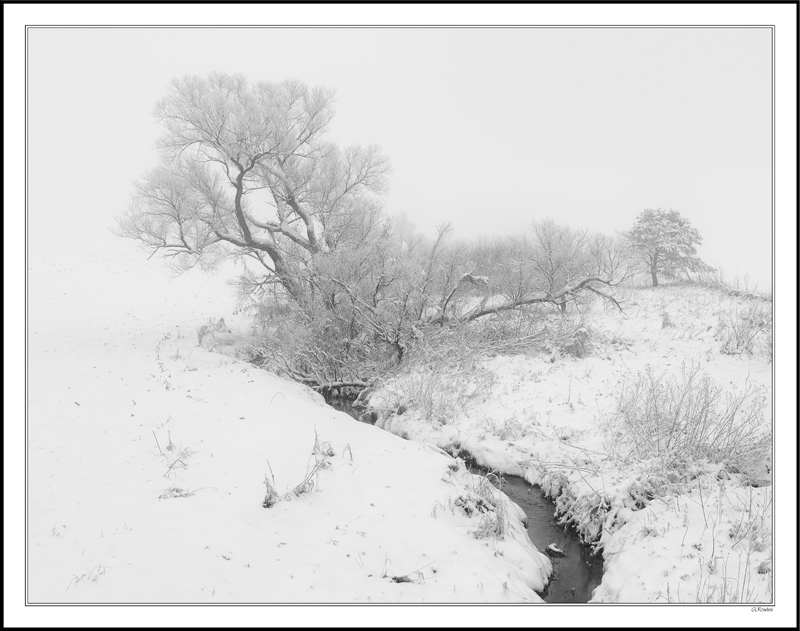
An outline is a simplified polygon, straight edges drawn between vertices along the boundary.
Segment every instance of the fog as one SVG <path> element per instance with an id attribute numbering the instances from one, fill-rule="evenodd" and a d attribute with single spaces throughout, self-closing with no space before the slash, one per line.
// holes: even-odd
<path id="1" fill-rule="evenodd" d="M 704 238 L 700 257 L 725 272 L 727 281 L 746 275 L 765 290 L 771 283 L 771 36 L 769 28 L 450 28 L 29 29 L 29 193 L 32 251 L 86 236 L 98 247 L 112 247 L 107 228 L 129 201 L 133 180 L 156 164 L 155 141 L 161 131 L 150 113 L 173 77 L 217 71 L 241 73 L 254 82 L 290 78 L 337 89 L 337 111 L 329 136 L 340 144 L 379 144 L 392 162 L 391 188 L 386 199 L 389 213 L 404 213 L 419 229 L 430 233 L 440 221 L 451 221 L 459 237 L 526 232 L 533 220 L 551 217 L 570 225 L 611 232 L 628 229 L 643 208 L 673 208 L 689 219 Z"/>

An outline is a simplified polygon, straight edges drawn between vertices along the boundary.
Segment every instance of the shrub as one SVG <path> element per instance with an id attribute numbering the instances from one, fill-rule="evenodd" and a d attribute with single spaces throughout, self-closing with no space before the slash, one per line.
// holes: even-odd
<path id="1" fill-rule="evenodd" d="M 518 440 L 532 433 L 536 432 L 543 436 L 542 431 L 538 429 L 539 423 L 536 419 L 536 413 L 529 413 L 527 409 L 523 411 L 523 417 L 520 421 L 515 413 L 510 417 L 503 420 L 495 420 L 489 417 L 483 417 L 480 422 L 480 425 L 488 429 L 502 441 L 514 440 Z"/>
<path id="2" fill-rule="evenodd" d="M 745 353 L 749 356 L 761 354 L 772 360 L 772 302 L 750 301 L 744 306 L 736 304 L 728 310 L 720 313 L 715 337 L 722 342 L 721 353 L 731 355 Z"/>
<path id="3" fill-rule="evenodd" d="M 589 330 L 582 326 L 575 329 L 569 337 L 558 345 L 562 352 L 576 358 L 583 358 L 590 354 L 592 347 Z"/>
<path id="4" fill-rule="evenodd" d="M 409 352 L 405 364 L 384 380 L 380 389 L 382 402 L 373 407 L 395 411 L 402 405 L 408 409 L 418 411 L 424 419 L 447 423 L 460 414 L 478 397 L 484 398 L 490 394 L 496 376 L 482 365 L 485 358 L 495 355 L 526 353 L 537 354 L 569 355 L 575 357 L 585 357 L 593 349 L 590 329 L 578 318 L 543 314 L 539 308 L 530 312 L 506 313 L 457 326 L 428 329 Z"/>
<path id="5" fill-rule="evenodd" d="M 466 408 L 472 399 L 480 395 L 487 395 L 491 390 L 494 379 L 493 373 L 475 363 L 451 366 L 438 362 L 429 366 L 415 367 L 400 374 L 387 383 L 385 391 L 388 396 L 390 408 L 395 409 L 400 405 L 419 412 L 423 418 L 445 424 L 452 420 Z"/>
<path id="6" fill-rule="evenodd" d="M 743 390 L 726 393 L 706 374 L 702 373 L 698 363 L 687 367 L 684 363 L 679 377 L 668 378 L 664 375 L 656 375 L 651 366 L 625 382 L 617 401 L 616 418 L 621 440 L 629 455 L 652 460 L 663 471 L 679 469 L 689 462 L 702 460 L 724 464 L 733 470 L 739 470 L 765 457 L 769 453 L 772 439 L 771 432 L 763 427 L 763 415 L 766 404 L 763 389 L 746 384 Z"/>
<path id="7" fill-rule="evenodd" d="M 207 323 L 200 326 L 197 331 L 198 341 L 198 345 L 208 349 L 212 348 L 218 344 L 231 344 L 233 340 L 232 332 L 227 326 L 223 317 L 216 320 L 210 317 Z"/>

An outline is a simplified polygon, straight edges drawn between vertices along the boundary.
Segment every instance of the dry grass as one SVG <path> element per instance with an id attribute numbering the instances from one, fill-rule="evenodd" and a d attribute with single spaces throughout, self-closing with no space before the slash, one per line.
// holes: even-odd
<path id="1" fill-rule="evenodd" d="M 418 412 L 424 419 L 444 424 L 470 408 L 474 402 L 484 400 L 491 395 L 495 379 L 494 373 L 483 367 L 483 360 L 488 357 L 507 354 L 548 354 L 581 358 L 590 354 L 593 349 L 591 330 L 580 317 L 540 313 L 536 310 L 528 312 L 511 312 L 455 327 L 430 330 L 414 348 L 402 369 L 387 377 L 381 389 L 386 398 L 383 411 L 393 411 L 401 406 Z M 513 434 L 515 429 L 509 425 L 504 433 Z"/>
<path id="2" fill-rule="evenodd" d="M 388 396 L 388 408 L 396 409 L 404 405 L 407 409 L 416 410 L 424 419 L 444 424 L 448 423 L 470 406 L 474 399 L 485 399 L 491 392 L 494 380 L 494 374 L 473 362 L 471 364 L 451 366 L 438 364 L 407 370 L 397 376 L 386 384 L 385 391 Z"/>
<path id="3" fill-rule="evenodd" d="M 261 505 L 265 508 L 271 508 L 280 500 L 289 501 L 298 498 L 315 490 L 318 485 L 318 479 L 320 471 L 329 467 L 331 462 L 327 459 L 334 456 L 335 452 L 329 441 L 321 441 L 315 429 L 315 438 L 311 457 L 308 462 L 305 475 L 302 481 L 281 497 L 276 488 L 275 479 L 268 461 L 266 462 L 270 468 L 270 477 L 265 474 L 264 481 L 266 492 Z M 349 450 L 349 445 L 345 448 Z M 350 457 L 352 461 L 352 451 Z"/>
<path id="4" fill-rule="evenodd" d="M 651 366 L 625 381 L 617 401 L 615 424 L 618 456 L 633 456 L 639 460 L 650 460 L 656 468 L 663 471 L 680 470 L 688 463 L 702 461 L 721 463 L 735 472 L 765 457 L 771 449 L 772 436 L 762 417 L 767 403 L 763 390 L 746 382 L 743 390 L 726 393 L 693 363 L 689 366 L 683 365 L 680 377 L 657 376 Z"/>
<path id="5" fill-rule="evenodd" d="M 507 503 L 500 490 L 501 480 L 496 474 L 491 473 L 487 475 L 495 478 L 496 485 L 491 482 L 489 477 L 482 475 L 471 475 L 471 482 L 468 486 L 467 493 L 460 496 L 454 502 L 468 517 L 476 516 L 480 519 L 477 526 L 471 533 L 476 539 L 490 538 L 503 539 L 509 527 L 509 521 Z"/>
<path id="6" fill-rule="evenodd" d="M 159 494 L 159 499 L 164 499 L 181 498 L 190 497 L 194 495 L 192 491 L 175 486 L 169 486 L 160 496 Z"/>
<path id="7" fill-rule="evenodd" d="M 731 355 L 745 354 L 749 356 L 760 355 L 772 362 L 772 333 L 773 329 L 772 308 L 772 303 L 761 301 L 749 301 L 744 304 L 735 303 L 732 307 L 718 314 L 718 323 L 716 329 L 716 337 L 721 343 L 721 353 Z"/>
<path id="8" fill-rule="evenodd" d="M 166 455 L 162 449 L 154 430 L 153 433 L 157 447 L 161 456 L 165 459 L 165 463 L 167 468 L 163 476 L 168 477 L 174 474 L 179 469 L 184 469 L 188 468 L 188 461 L 190 457 L 196 453 L 188 448 L 186 448 L 181 445 L 176 445 L 171 438 L 171 433 L 168 429 L 167 434 L 167 441 L 165 447 Z"/>
<path id="9" fill-rule="evenodd" d="M 537 413 L 527 409 L 522 411 L 522 418 L 519 418 L 516 412 L 510 417 L 502 420 L 495 420 L 490 417 L 484 417 L 480 420 L 479 425 L 485 428 L 503 441 L 514 440 L 518 440 L 528 435 L 535 434 L 541 437 L 546 437 L 540 428 L 540 424 L 537 419 Z"/>

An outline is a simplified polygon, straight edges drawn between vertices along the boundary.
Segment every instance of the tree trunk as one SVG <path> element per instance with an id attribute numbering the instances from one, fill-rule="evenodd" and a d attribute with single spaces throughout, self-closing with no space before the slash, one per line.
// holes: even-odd
<path id="1" fill-rule="evenodd" d="M 650 263 L 650 268 L 653 287 L 657 287 L 658 285 L 657 271 L 658 265 L 658 252 L 656 251 L 652 256 Z"/>
<path id="2" fill-rule="evenodd" d="M 562 314 L 566 314 L 567 312 L 567 302 L 566 300 L 562 302 L 559 304 Z"/>

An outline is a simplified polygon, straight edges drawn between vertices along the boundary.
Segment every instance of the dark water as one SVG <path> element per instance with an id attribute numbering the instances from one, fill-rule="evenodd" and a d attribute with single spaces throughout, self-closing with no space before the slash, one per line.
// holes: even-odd
<path id="1" fill-rule="evenodd" d="M 469 471 L 486 476 L 524 510 L 527 517 L 528 534 L 534 545 L 543 553 L 548 545 L 553 544 L 564 552 L 564 556 L 550 556 L 554 568 L 548 587 L 540 596 L 548 603 L 585 603 L 590 600 L 593 590 L 601 583 L 603 567 L 602 557 L 592 555 L 589 547 L 580 543 L 577 534 L 559 525 L 554 516 L 554 503 L 537 487 L 532 486 L 519 476 L 503 476 L 499 478 L 486 470 L 467 460 Z M 362 422 L 371 423 L 366 414 L 363 419 L 350 400 L 331 398 L 328 402 L 334 409 L 345 412 Z"/>
<path id="2" fill-rule="evenodd" d="M 527 518 L 528 534 L 534 545 L 543 553 L 548 545 L 553 544 L 565 553 L 564 556 L 550 556 L 553 566 L 553 570 L 548 587 L 540 596 L 548 603 L 585 603 L 590 600 L 593 590 L 601 583 L 603 568 L 602 556 L 593 556 L 589 547 L 580 543 L 578 535 L 558 524 L 554 515 L 554 503 L 545 496 L 542 490 L 527 483 L 523 478 L 515 476 L 502 476 L 499 481 L 493 474 L 488 478 L 525 511 Z M 488 471 L 476 466 L 468 466 L 472 472 L 486 475 Z"/>
<path id="3" fill-rule="evenodd" d="M 326 399 L 326 403 L 335 409 L 344 412 L 348 414 L 357 420 L 373 425 L 373 421 L 370 420 L 366 414 L 362 419 L 359 411 L 353 407 L 353 401 L 349 399 L 345 399 L 337 397 L 330 397 Z"/>

